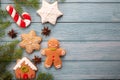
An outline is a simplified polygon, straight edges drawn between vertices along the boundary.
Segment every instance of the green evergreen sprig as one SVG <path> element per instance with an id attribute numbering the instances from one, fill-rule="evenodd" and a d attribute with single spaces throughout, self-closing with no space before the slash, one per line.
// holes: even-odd
<path id="1" fill-rule="evenodd" d="M 10 43 L 2 45 L 0 45 L 0 61 L 4 61 L 2 62 L 6 61 L 10 61 L 16 59 L 21 58 L 23 50 L 20 48 L 16 48 L 16 44 L 17 45 L 19 41 L 17 40 L 15 41 L 14 41 Z"/>
<path id="2" fill-rule="evenodd" d="M 36 9 L 39 8 L 39 0 L 14 0 L 15 4 L 17 3 L 18 4 L 23 5 L 27 7 L 27 6 L 32 7 Z"/>
<path id="3" fill-rule="evenodd" d="M 40 72 L 38 75 L 36 80 L 54 80 L 54 78 L 52 74 L 48 73 Z"/>
<path id="4" fill-rule="evenodd" d="M 23 10 L 20 4 L 16 3 L 15 6 L 16 11 L 21 14 L 22 14 Z"/>
<path id="5" fill-rule="evenodd" d="M 12 60 L 16 59 L 21 58 L 22 54 L 22 49 L 18 48 L 16 48 L 16 44 L 17 45 L 19 41 L 13 41 L 15 42 L 8 43 L 1 45 L 0 46 L 0 78 L 4 80 L 12 80 L 12 76 L 13 77 L 11 73 L 6 70 L 8 69 L 6 69 L 9 64 L 10 64 Z"/>
<path id="6" fill-rule="evenodd" d="M 5 34 L 5 29 L 9 26 L 11 25 L 10 21 L 3 21 L 3 18 L 6 18 L 8 15 L 7 11 L 2 10 L 1 8 L 0 11 L 0 38 L 4 36 Z"/>
<path id="7" fill-rule="evenodd" d="M 9 26 L 11 25 L 10 21 L 5 21 L 7 22 L 0 21 L 0 38 L 4 36 L 5 34 L 5 29 Z"/>
<path id="8" fill-rule="evenodd" d="M 31 7 L 37 9 L 39 8 L 39 4 L 40 4 L 39 0 L 13 0 L 15 4 L 15 9 L 20 13 L 24 12 L 23 11 L 22 7 L 20 6 Z M 65 0 L 60 0 L 61 2 L 65 2 Z M 55 0 L 53 1 L 57 1 L 59 0 Z"/>
<path id="9" fill-rule="evenodd" d="M 8 71 L 5 72 L 1 75 L 0 80 L 12 80 L 13 75 Z"/>
<path id="10" fill-rule="evenodd" d="M 4 18 L 7 17 L 8 13 L 5 11 L 1 9 L 0 10 L 0 18 Z"/>

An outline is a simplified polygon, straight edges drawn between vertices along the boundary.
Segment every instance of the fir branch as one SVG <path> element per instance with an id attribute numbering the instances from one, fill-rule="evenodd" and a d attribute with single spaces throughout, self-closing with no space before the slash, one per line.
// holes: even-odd
<path id="1" fill-rule="evenodd" d="M 18 43 L 17 39 L 16 41 L 13 42 L 9 44 L 1 45 L 0 46 L 0 62 L 3 62 L 8 61 L 8 62 L 13 60 L 16 59 L 21 58 L 22 54 L 22 49 L 18 48 L 16 48 L 16 46 Z"/>
<path id="2" fill-rule="evenodd" d="M 0 8 L 1 6 L 1 0 L 0 1 Z"/>
<path id="3" fill-rule="evenodd" d="M 18 4 L 23 5 L 27 7 L 27 6 L 32 7 L 36 9 L 40 8 L 39 7 L 39 0 L 14 0 L 15 4 L 17 3 Z"/>
<path id="4" fill-rule="evenodd" d="M 0 38 L 4 36 L 5 35 L 5 31 L 0 31 Z"/>
<path id="5" fill-rule="evenodd" d="M 0 30 L 6 29 L 7 27 L 11 25 L 10 21 L 5 21 L 7 22 L 0 22 Z"/>
<path id="6" fill-rule="evenodd" d="M 3 17 L 1 18 L 6 17 L 7 17 L 8 14 L 7 11 L 5 11 L 1 9 L 0 10 L 0 18 Z"/>
<path id="7" fill-rule="evenodd" d="M 3 75 L 1 75 L 2 80 L 12 80 L 13 75 L 9 72 L 7 70 L 4 74 L 3 72 Z"/>
<path id="8" fill-rule="evenodd" d="M 11 23 L 9 21 L 3 22 L 3 20 L 2 19 L 7 17 L 8 13 L 5 11 L 1 9 L 0 10 L 0 38 L 4 36 L 5 34 L 5 29 L 9 26 L 10 26 Z"/>
<path id="9" fill-rule="evenodd" d="M 54 80 L 53 75 L 49 73 L 45 73 L 41 72 L 38 74 L 38 76 L 36 80 Z"/>
<path id="10" fill-rule="evenodd" d="M 16 11 L 21 14 L 22 14 L 23 10 L 20 4 L 16 3 L 15 6 Z"/>
<path id="11" fill-rule="evenodd" d="M 0 66 L 1 64 L 0 69 L 0 78 L 4 80 L 12 80 L 12 74 L 6 70 L 7 67 L 13 59 L 12 58 L 14 51 L 15 53 L 16 46 L 18 42 L 19 41 L 15 41 L 13 42 L 8 44 L 0 45 Z M 9 59 L 9 61 L 6 61 L 6 62 L 2 60 L 7 60 L 5 59 Z"/>
<path id="12" fill-rule="evenodd" d="M 23 52 L 22 48 L 18 48 L 20 49 L 16 49 L 14 52 L 12 59 L 16 60 L 21 58 Z"/>
<path id="13" fill-rule="evenodd" d="M 8 21 L 4 22 L 0 21 L 0 38 L 4 36 L 5 34 L 5 29 L 9 26 L 11 25 L 10 21 Z"/>
<path id="14" fill-rule="evenodd" d="M 33 7 L 37 9 L 39 8 L 39 1 L 37 0 L 32 0 L 31 5 L 32 3 L 31 7 Z"/>

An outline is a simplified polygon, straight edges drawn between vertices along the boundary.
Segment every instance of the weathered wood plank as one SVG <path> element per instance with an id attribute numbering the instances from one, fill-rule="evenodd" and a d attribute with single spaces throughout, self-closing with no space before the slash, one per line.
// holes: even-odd
<path id="1" fill-rule="evenodd" d="M 51 29 L 51 33 L 50 36 L 47 37 L 43 36 L 43 40 L 47 40 L 51 38 L 52 37 L 56 38 L 62 41 L 101 41 L 99 40 L 107 41 L 108 39 L 108 41 L 112 40 L 110 41 L 115 40 L 120 40 L 120 26 L 119 28 L 120 23 L 57 23 L 57 24 L 54 28 L 52 25 L 46 24 L 46 26 L 47 26 Z M 11 41 L 15 39 L 12 39 L 7 35 L 7 33 L 12 29 L 13 29 L 18 33 L 18 37 L 16 39 L 21 40 L 20 34 L 21 35 L 23 33 L 27 33 L 31 30 L 35 30 L 37 33 L 37 35 L 42 36 L 41 33 L 41 29 L 43 29 L 43 25 L 40 24 L 42 23 L 32 23 L 31 26 L 26 29 L 20 29 L 17 25 L 13 23 L 6 31 L 6 35 L 4 38 L 4 41 Z"/>
<path id="2" fill-rule="evenodd" d="M 90 61 L 88 60 L 93 61 L 97 61 L 101 60 L 105 61 L 112 60 L 116 60 L 116 61 L 120 60 L 120 42 L 59 42 L 61 43 L 61 47 L 65 49 L 67 53 L 66 56 L 65 56 L 61 59 L 64 61 Z M 34 55 L 39 56 L 43 57 L 42 58 L 43 62 L 44 61 L 46 57 L 45 56 L 41 56 L 40 52 L 40 51 L 36 51 L 32 54 L 31 55 L 26 53 L 24 50 L 23 56 L 25 56 L 31 58 L 31 59 L 34 58 Z M 46 42 L 42 42 L 41 45 L 41 49 L 42 51 L 42 49 L 47 47 L 47 43 Z"/>
<path id="3" fill-rule="evenodd" d="M 44 65 L 43 63 L 39 65 L 38 66 L 38 71 L 39 69 L 38 73 L 40 71 L 52 73 L 54 75 L 55 79 L 56 80 L 74 80 L 89 79 L 119 79 L 120 77 L 120 67 L 119 69 L 120 62 L 104 62 L 100 61 L 94 62 L 79 62 L 73 61 L 71 62 L 63 62 L 63 66 L 62 69 L 58 70 L 54 69 L 54 67 L 50 69 L 46 69 L 45 70 Z M 8 65 L 8 70 L 12 72 L 13 74 L 13 68 L 15 65 L 14 61 L 9 67 Z"/>
<path id="4" fill-rule="evenodd" d="M 57 0 L 60 2 L 66 2 L 64 3 L 69 2 L 82 2 L 80 3 L 85 2 L 120 2 L 119 0 L 67 0 L 61 1 L 63 0 Z M 10 3 L 14 3 L 13 0 L 1 0 L 2 5 L 3 4 Z M 54 0 L 48 0 L 46 1 L 52 2 L 56 1 Z M 39 0 L 40 3 L 42 0 Z"/>
<path id="5" fill-rule="evenodd" d="M 63 64 L 63 68 L 59 70 L 55 70 L 54 68 L 49 69 L 45 69 L 42 61 L 42 64 L 38 65 L 39 71 L 47 72 L 51 73 L 55 76 L 55 80 L 70 80 L 91 79 L 120 79 L 120 67 L 119 69 L 120 61 L 120 26 L 119 28 L 120 23 L 116 23 L 116 22 L 120 22 L 120 8 L 119 10 L 120 4 L 120 0 L 67 0 L 63 3 L 59 3 L 59 7 L 60 9 L 64 14 L 65 15 L 58 20 L 58 24 L 54 27 L 52 25 L 46 24 L 52 31 L 51 35 L 48 37 L 43 37 L 43 41 L 41 45 L 42 49 L 48 46 L 46 42 L 49 38 L 54 37 L 60 40 L 61 42 L 61 47 L 65 49 L 67 51 L 67 55 L 66 56 L 62 58 Z M 40 17 L 35 14 L 36 10 L 32 9 L 24 8 L 24 11 L 26 11 L 30 13 L 32 17 L 32 22 L 31 26 L 27 29 L 21 29 L 17 27 L 14 23 L 6 30 L 6 35 L 4 39 L 6 41 L 14 41 L 8 37 L 7 34 L 8 31 L 13 28 L 17 33 L 18 31 L 18 36 L 16 39 L 20 40 L 20 34 L 24 33 L 28 33 L 30 30 L 34 29 L 40 37 L 41 35 L 41 30 L 43 27 L 40 22 L 41 22 Z M 40 53 L 41 52 L 37 51 L 30 55 L 26 54 L 26 52 L 23 53 L 23 56 L 28 56 L 31 60 L 35 54 L 36 55 L 40 56 Z M 6 9 L 5 8 L 8 4 L 6 3 L 13 3 L 12 0 L 2 0 L 2 9 Z M 8 70 L 12 72 L 13 74 L 13 69 L 12 69 L 16 62 L 12 62 L 10 66 L 8 66 Z M 14 21 L 10 18 L 7 19 L 13 22 Z M 45 57 L 42 56 L 43 62 L 44 61 Z"/>
<path id="6" fill-rule="evenodd" d="M 120 8 L 119 10 L 120 5 L 119 3 L 117 4 L 113 3 L 109 4 L 106 3 L 102 4 L 98 3 L 94 4 L 88 3 L 83 4 L 77 3 L 72 3 L 66 4 L 62 3 L 64 4 L 59 4 L 60 11 L 61 10 L 64 14 L 64 16 L 60 17 L 62 18 L 59 18 L 58 22 L 76 22 L 74 23 L 79 22 L 101 22 L 99 23 L 104 22 L 120 22 Z M 41 22 L 40 18 L 37 14 L 35 9 L 27 8 L 28 9 L 24 8 L 24 11 L 29 12 L 31 14 L 32 18 L 32 22 Z M 2 4 L 2 9 L 6 9 L 4 8 L 9 4 Z M 11 17 L 10 20 L 12 21 L 14 20 L 11 20 Z"/>
<path id="7" fill-rule="evenodd" d="M 120 60 L 120 42 L 98 42 L 100 43 L 96 42 L 61 42 L 61 47 L 65 49 L 67 53 L 66 56 L 62 58 L 62 60 L 69 61 L 74 60 L 72 61 L 87 60 Z M 24 52 L 23 56 L 27 56 L 28 57 L 33 58 L 35 54 L 36 55 L 41 56 L 40 51 L 38 51 L 36 52 L 31 55 L 30 55 L 25 52 Z M 42 49 L 47 47 L 47 43 L 45 42 L 44 41 L 41 45 L 41 47 Z M 45 59 L 44 55 L 43 57 L 42 55 L 43 60 Z"/>

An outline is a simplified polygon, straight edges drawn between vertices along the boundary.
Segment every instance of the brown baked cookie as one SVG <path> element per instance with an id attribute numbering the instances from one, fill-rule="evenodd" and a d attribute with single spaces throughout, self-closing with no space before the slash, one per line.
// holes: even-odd
<path id="1" fill-rule="evenodd" d="M 52 66 L 53 63 L 55 67 L 57 69 L 58 69 L 62 67 L 62 62 L 60 58 L 60 56 L 64 56 L 65 54 L 65 50 L 64 50 L 61 48 L 59 48 L 59 41 L 56 39 L 50 39 L 48 42 L 48 48 L 42 50 L 41 53 L 41 54 L 46 56 L 45 64 L 44 64 L 46 68 L 48 68 Z"/>
<path id="2" fill-rule="evenodd" d="M 15 65 L 13 69 L 15 72 L 16 79 L 19 79 L 22 80 L 20 79 L 25 80 L 34 80 L 34 79 L 36 75 L 37 68 L 28 58 L 24 57 L 22 59 L 18 60 L 16 65 Z"/>
<path id="3" fill-rule="evenodd" d="M 31 53 L 35 50 L 39 50 L 40 48 L 40 43 L 42 39 L 42 38 L 37 36 L 34 30 L 32 30 L 27 34 L 22 34 L 21 36 L 22 40 L 19 45 L 21 48 L 25 48 L 27 53 Z"/>

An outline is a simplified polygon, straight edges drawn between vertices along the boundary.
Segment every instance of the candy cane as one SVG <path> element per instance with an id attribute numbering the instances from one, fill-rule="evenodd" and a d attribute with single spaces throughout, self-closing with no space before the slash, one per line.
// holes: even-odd
<path id="1" fill-rule="evenodd" d="M 16 11 L 13 6 L 10 5 L 7 6 L 6 9 L 10 15 L 16 23 L 17 25 L 20 26 L 21 28 L 25 28 L 30 25 L 31 22 L 31 17 L 30 14 L 28 14 L 27 12 L 25 12 L 22 14 L 22 18 L 20 16 Z M 22 18 L 24 18 L 22 19 Z"/>

